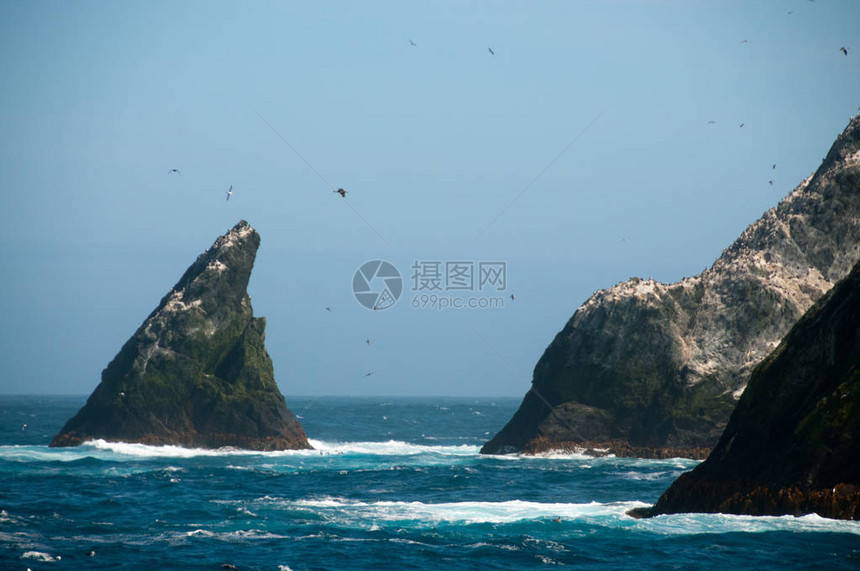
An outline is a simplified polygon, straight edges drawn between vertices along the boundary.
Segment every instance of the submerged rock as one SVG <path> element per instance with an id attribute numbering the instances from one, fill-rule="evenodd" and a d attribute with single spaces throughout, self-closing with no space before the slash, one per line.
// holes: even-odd
<path id="1" fill-rule="evenodd" d="M 860 520 L 860 267 L 859 263 L 847 278 L 838 284 L 795 325 L 775 351 L 765 359 L 755 371 L 718 444 L 707 460 L 690 472 L 681 475 L 661 497 L 653 509 L 637 510 L 633 515 L 643 516 L 684 512 L 716 512 L 755 515 L 801 515 L 814 512 L 823 517 Z"/>
<path id="2" fill-rule="evenodd" d="M 74 446 L 93 439 L 212 448 L 228 446 L 260 450 L 310 448 L 304 429 L 288 409 L 274 379 L 272 362 L 265 348 L 265 318 L 255 318 L 246 289 L 260 241 L 259 235 L 246 221 L 241 221 L 195 261 L 104 370 L 101 381 L 84 406 L 53 439 L 51 446 Z"/>
<path id="3" fill-rule="evenodd" d="M 532 388 L 509 423 L 481 449 L 483 453 L 538 452 L 549 449 L 575 449 L 647 457 L 682 456 L 704 458 L 718 439 L 755 366 L 776 346 L 788 330 L 831 286 L 846 275 L 860 256 L 860 118 L 854 118 L 836 141 L 818 170 L 751 226 L 703 273 L 670 285 L 636 278 L 595 293 L 580 307 L 548 347 L 534 369 Z"/>

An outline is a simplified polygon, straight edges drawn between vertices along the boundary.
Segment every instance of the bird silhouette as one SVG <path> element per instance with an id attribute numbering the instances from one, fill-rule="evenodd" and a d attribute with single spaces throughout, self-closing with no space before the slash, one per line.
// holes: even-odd
<path id="1" fill-rule="evenodd" d="M 348 191 L 347 191 L 342 188 L 337 188 L 339 189 L 332 191 L 339 194 L 344 198 Z"/>
<path id="2" fill-rule="evenodd" d="M 329 312 L 333 312 L 332 311 L 331 307 L 325 307 L 324 309 Z"/>
<path id="3" fill-rule="evenodd" d="M 512 294 L 511 293 L 510 298 L 512 301 L 516 299 L 515 298 L 514 294 Z"/>
<path id="4" fill-rule="evenodd" d="M 769 180 L 769 185 L 771 185 L 772 186 L 774 181 L 773 180 Z"/>
<path id="5" fill-rule="evenodd" d="M 495 54 L 495 53 L 492 49 L 488 47 L 489 53 L 494 56 Z"/>
<path id="6" fill-rule="evenodd" d="M 848 54 L 848 48 L 844 47 L 841 47 L 840 50 L 846 57 Z"/>
<path id="7" fill-rule="evenodd" d="M 363 376 L 368 377 L 374 374 L 373 373 L 373 372 L 368 372 Z"/>
<path id="8" fill-rule="evenodd" d="M 739 126 L 739 128 L 743 128 L 745 124 L 743 123 L 742 122 Z"/>
<path id="9" fill-rule="evenodd" d="M 181 177 L 181 173 L 178 169 L 174 168 L 168 171 L 168 174 L 174 173 L 174 172 L 180 175 Z"/>
<path id="10" fill-rule="evenodd" d="M 774 171 L 777 167 L 777 165 L 775 162 L 772 166 L 772 168 Z"/>
<path id="11" fill-rule="evenodd" d="M 366 339 L 366 344 L 369 346 L 371 343 L 369 338 Z"/>
<path id="12" fill-rule="evenodd" d="M 707 122 L 709 123 L 707 124 L 712 125 L 716 123 L 714 120 L 711 120 Z"/>
<path id="13" fill-rule="evenodd" d="M 226 192 L 226 201 L 230 201 L 229 200 L 232 195 L 232 186 L 231 184 L 229 188 Z"/>
<path id="14" fill-rule="evenodd" d="M 417 45 L 411 38 L 409 41 L 411 46 L 416 47 L 417 47 Z"/>

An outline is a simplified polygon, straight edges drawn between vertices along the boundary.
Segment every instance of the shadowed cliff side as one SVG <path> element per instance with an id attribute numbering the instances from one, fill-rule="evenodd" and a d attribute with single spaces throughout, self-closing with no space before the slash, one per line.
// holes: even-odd
<path id="1" fill-rule="evenodd" d="M 681 512 L 716 512 L 755 515 L 800 515 L 814 512 L 824 517 L 860 520 L 860 267 L 859 263 L 847 278 L 838 284 L 804 316 L 786 336 L 778 348 L 754 371 L 749 384 L 716 447 L 707 460 L 690 472 L 681 475 L 660 498 L 653 509 L 635 510 L 631 515 L 645 516 Z"/>
<path id="2" fill-rule="evenodd" d="M 102 380 L 84 406 L 53 439 L 51 446 L 74 446 L 93 439 L 214 448 L 226 446 L 261 450 L 310 448 L 303 428 L 288 409 L 274 379 L 272 362 L 265 348 L 265 318 L 254 318 L 249 296 L 246 290 L 260 240 L 259 234 L 245 221 L 241 221 L 192 264 L 102 373 Z"/>
<path id="3" fill-rule="evenodd" d="M 550 449 L 574 449 L 647 457 L 680 456 L 704 458 L 718 439 L 755 366 L 772 351 L 792 325 L 860 259 L 860 118 L 854 118 L 835 142 L 818 170 L 751 226 L 703 273 L 670 285 L 634 278 L 594 294 L 580 307 L 548 347 L 534 369 L 532 388 L 509 423 L 483 447 L 482 453 L 535 452 Z"/>

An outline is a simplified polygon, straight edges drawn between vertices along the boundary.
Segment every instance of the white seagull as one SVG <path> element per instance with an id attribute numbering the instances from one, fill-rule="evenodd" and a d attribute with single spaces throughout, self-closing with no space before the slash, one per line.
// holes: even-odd
<path id="1" fill-rule="evenodd" d="M 228 202 L 232 194 L 232 186 L 231 184 L 229 188 L 226 192 L 226 199 Z"/>

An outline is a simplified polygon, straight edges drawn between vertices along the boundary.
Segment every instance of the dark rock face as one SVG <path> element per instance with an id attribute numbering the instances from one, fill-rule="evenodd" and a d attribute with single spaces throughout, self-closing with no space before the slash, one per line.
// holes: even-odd
<path id="1" fill-rule="evenodd" d="M 548 449 L 581 449 L 644 457 L 681 456 L 704 458 L 718 439 L 755 366 L 774 349 L 792 325 L 860 259 L 860 118 L 854 118 L 836 141 L 819 169 L 750 227 L 703 273 L 670 285 L 634 278 L 606 290 L 598 291 L 579 308 L 538 361 L 533 374 L 533 384 L 512 420 L 482 449 L 482 453 L 537 452 Z"/>
<path id="2" fill-rule="evenodd" d="M 718 444 L 706 461 L 677 479 L 651 510 L 641 510 L 637 515 L 688 512 L 716 512 L 755 515 L 799 515 L 814 512 L 824 517 L 860 520 L 860 267 L 859 263 L 847 278 L 838 284 L 797 323 L 780 345 L 755 371 Z"/>
<path id="3" fill-rule="evenodd" d="M 50 446 L 75 446 L 92 439 L 213 448 L 228 446 L 261 450 L 310 448 L 304 430 L 289 410 L 274 380 L 272 363 L 264 345 L 265 318 L 255 318 L 246 289 L 260 241 L 259 235 L 246 221 L 241 221 L 194 262 L 102 373 L 102 380 L 84 406 L 53 439 Z"/>

